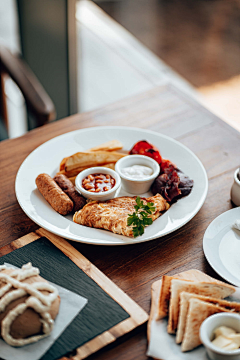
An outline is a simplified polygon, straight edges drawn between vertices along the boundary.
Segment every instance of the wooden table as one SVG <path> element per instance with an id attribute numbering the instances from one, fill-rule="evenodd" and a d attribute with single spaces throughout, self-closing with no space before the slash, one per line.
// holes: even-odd
<path id="1" fill-rule="evenodd" d="M 117 125 L 149 129 L 175 138 L 194 152 L 202 162 L 207 171 L 209 180 L 209 189 L 206 201 L 200 211 L 190 222 L 180 229 L 169 235 L 159 239 L 134 245 L 113 247 L 97 246 L 71 242 L 74 246 L 141 306 L 149 313 L 150 307 L 150 285 L 164 274 L 173 274 L 194 268 L 205 272 L 214 277 L 218 277 L 208 264 L 204 256 L 202 248 L 202 241 L 205 230 L 212 220 L 222 213 L 232 208 L 232 204 L 230 200 L 230 190 L 233 180 L 234 170 L 239 167 L 240 141 L 240 134 L 204 108 L 197 102 L 170 85 L 166 85 L 95 111 L 76 115 L 34 130 L 19 138 L 0 142 L 1 187 L 0 198 L 0 246 L 8 245 L 12 241 L 38 228 L 22 211 L 15 197 L 14 184 L 17 171 L 23 160 L 38 146 L 50 139 L 61 134 L 77 129 L 96 126 Z M 147 359 L 146 352 L 147 345 L 146 332 L 146 324 L 93 355 L 89 359 L 120 360 L 133 359 L 140 360 Z"/>

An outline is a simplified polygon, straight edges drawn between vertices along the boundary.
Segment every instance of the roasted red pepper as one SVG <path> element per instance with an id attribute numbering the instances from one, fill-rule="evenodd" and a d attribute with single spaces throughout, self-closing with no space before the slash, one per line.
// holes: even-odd
<path id="1" fill-rule="evenodd" d="M 130 151 L 129 154 L 138 154 L 147 156 L 152 158 L 158 162 L 160 164 L 162 160 L 162 158 L 157 148 L 156 147 L 145 140 L 144 140 L 137 142 Z"/>

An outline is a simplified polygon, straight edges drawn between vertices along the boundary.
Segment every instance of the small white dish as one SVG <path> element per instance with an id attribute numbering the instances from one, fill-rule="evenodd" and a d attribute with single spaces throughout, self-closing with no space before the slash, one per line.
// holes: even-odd
<path id="1" fill-rule="evenodd" d="M 211 316 L 204 320 L 200 328 L 200 338 L 207 351 L 208 355 L 211 360 L 240 360 L 240 349 L 228 351 L 222 349 L 213 345 L 211 341 L 213 340 L 214 336 L 214 330 L 220 326 L 225 326 L 229 327 L 233 329 L 240 334 L 240 315 L 231 313 L 219 313 Z"/>
<path id="2" fill-rule="evenodd" d="M 207 260 L 211 266 L 222 278 L 239 287 L 240 287 L 240 264 L 239 260 L 240 244 L 240 231 L 234 228 L 234 224 L 240 217 L 240 207 L 236 207 L 223 213 L 212 221 L 206 230 L 203 239 L 203 250 Z"/>
<path id="3" fill-rule="evenodd" d="M 237 206 L 240 206 L 240 181 L 238 177 L 239 171 L 239 169 L 237 169 L 234 174 L 234 180 L 233 184 L 231 188 L 231 199 L 233 203 Z"/>
<path id="4" fill-rule="evenodd" d="M 111 169 L 103 167 L 93 167 L 82 171 L 82 172 L 78 174 L 75 180 L 75 185 L 77 189 L 85 198 L 94 200 L 99 201 L 104 201 L 109 200 L 117 196 L 119 189 L 120 191 L 121 180 L 120 175 L 119 177 L 118 173 Z M 94 193 L 87 190 L 83 188 L 82 183 L 82 182 L 89 174 L 108 174 L 112 176 L 115 180 L 115 184 L 112 189 L 102 192 L 98 193 Z"/>
<path id="5" fill-rule="evenodd" d="M 142 155 L 130 155 L 125 157 L 124 157 L 117 161 L 115 168 L 116 172 L 120 175 L 122 181 L 122 185 L 123 189 L 129 193 L 136 195 L 144 194 L 149 191 L 151 186 L 153 182 L 160 172 L 160 167 L 158 163 L 153 159 L 149 157 Z M 121 169 L 132 166 L 134 165 L 138 165 L 150 167 L 152 170 L 152 174 L 147 176 L 146 179 L 133 179 L 126 175 L 122 173 Z"/>

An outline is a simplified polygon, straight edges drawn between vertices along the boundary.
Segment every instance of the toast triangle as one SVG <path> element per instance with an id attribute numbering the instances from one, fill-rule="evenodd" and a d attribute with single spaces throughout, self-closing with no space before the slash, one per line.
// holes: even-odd
<path id="1" fill-rule="evenodd" d="M 201 295 L 210 296 L 217 298 L 224 298 L 230 295 L 235 292 L 235 288 L 230 285 L 222 283 L 210 282 L 191 282 L 184 280 L 176 279 L 172 279 L 171 282 L 171 290 L 170 288 L 171 293 L 169 309 L 168 329 L 168 333 L 174 334 L 177 330 L 179 314 L 180 294 L 183 291 Z"/>

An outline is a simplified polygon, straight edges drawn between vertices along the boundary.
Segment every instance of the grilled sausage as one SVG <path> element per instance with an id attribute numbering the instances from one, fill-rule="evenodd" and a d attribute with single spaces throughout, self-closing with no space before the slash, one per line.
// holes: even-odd
<path id="1" fill-rule="evenodd" d="M 83 208 L 83 207 L 86 203 L 86 199 L 78 193 L 71 181 L 63 174 L 59 174 L 54 177 L 54 180 L 58 185 L 69 197 L 73 202 L 74 204 L 74 212 L 78 211 Z"/>
<path id="2" fill-rule="evenodd" d="M 62 215 L 66 215 L 72 211 L 74 205 L 72 201 L 62 190 L 51 177 L 47 174 L 40 174 L 36 179 L 36 183 L 37 187 L 40 192 L 52 207 L 53 209 Z"/>

